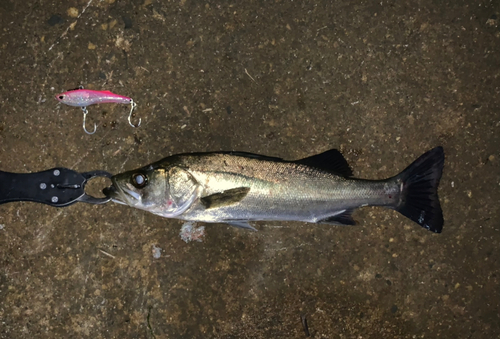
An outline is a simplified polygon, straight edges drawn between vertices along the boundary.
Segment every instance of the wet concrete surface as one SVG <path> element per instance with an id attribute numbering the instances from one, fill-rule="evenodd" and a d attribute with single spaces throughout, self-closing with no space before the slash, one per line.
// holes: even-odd
<path id="1" fill-rule="evenodd" d="M 430 233 L 395 212 L 378 208 L 365 208 L 354 213 L 359 226 L 343 227 L 286 222 L 255 222 L 256 233 L 220 224 L 207 225 L 205 241 L 185 244 L 178 235 L 182 223 L 113 203 L 102 206 L 79 204 L 60 209 L 29 202 L 0 205 L 0 338 L 306 338 L 300 317 L 306 315 L 312 338 L 497 338 L 500 334 L 499 200 L 500 170 L 500 4 L 493 1 L 315 1 L 114 1 L 0 1 L 0 106 L 0 170 L 16 172 L 34 172 L 60 166 L 82 171 L 101 169 L 115 173 L 135 168 L 175 153 L 226 150 L 237 150 L 296 159 L 337 147 L 344 153 L 358 177 L 376 179 L 394 175 L 425 151 L 441 144 L 447 156 L 439 193 L 446 221 L 442 235 Z M 98 132 L 90 136 L 83 133 L 81 109 L 58 104 L 53 95 L 82 85 L 89 89 L 108 90 L 131 97 L 139 103 L 136 118 L 142 118 L 142 125 L 134 130 L 127 122 L 128 107 L 110 104 L 89 107 L 89 129 L 95 121 Z M 88 189 L 96 193 L 110 182 L 95 180 Z"/>

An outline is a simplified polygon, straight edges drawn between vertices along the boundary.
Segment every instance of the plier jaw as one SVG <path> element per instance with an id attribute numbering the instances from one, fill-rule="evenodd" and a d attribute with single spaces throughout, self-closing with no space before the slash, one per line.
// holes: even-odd
<path id="1" fill-rule="evenodd" d="M 71 205 L 77 202 L 83 202 L 93 204 L 103 204 L 109 202 L 111 199 L 107 197 L 103 198 L 99 198 L 88 195 L 85 191 L 85 185 L 91 179 L 97 177 L 104 177 L 111 178 L 112 174 L 104 171 L 93 171 L 81 173 L 65 168 L 59 167 L 44 171 L 33 173 L 13 173 L 0 171 L 0 204 L 18 201 L 30 201 L 47 204 L 56 207 L 63 207 Z"/>
<path id="2" fill-rule="evenodd" d="M 99 170 L 94 170 L 96 171 L 92 171 L 81 173 L 80 173 L 85 179 L 84 183 L 82 184 L 83 186 L 83 194 L 74 202 L 84 202 L 86 203 L 99 205 L 100 204 L 104 204 L 112 200 L 110 199 L 112 198 L 108 197 L 100 198 L 94 197 L 85 193 L 84 188 L 86 183 L 91 179 L 98 177 L 102 177 L 111 178 L 113 175 L 110 173 L 105 171 Z"/>

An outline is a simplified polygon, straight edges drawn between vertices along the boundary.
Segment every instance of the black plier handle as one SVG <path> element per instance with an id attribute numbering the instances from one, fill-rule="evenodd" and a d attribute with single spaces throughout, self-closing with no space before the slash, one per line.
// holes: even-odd
<path id="1" fill-rule="evenodd" d="M 77 202 L 84 202 L 92 204 L 103 204 L 109 202 L 111 198 L 96 198 L 85 193 L 85 186 L 87 181 L 95 177 L 106 177 L 110 178 L 113 175 L 104 171 L 93 171 L 81 173 L 65 168 L 55 168 L 45 171 L 33 173 L 13 173 L 0 171 L 0 204 L 18 201 L 30 201 L 47 204 L 56 207 L 65 207 Z"/>

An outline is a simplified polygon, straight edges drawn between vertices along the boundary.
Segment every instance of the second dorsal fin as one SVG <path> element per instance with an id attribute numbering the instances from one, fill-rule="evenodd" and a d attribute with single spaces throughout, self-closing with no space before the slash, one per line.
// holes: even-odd
<path id="1" fill-rule="evenodd" d="M 325 152 L 305 158 L 295 161 L 297 163 L 313 167 L 331 172 L 345 177 L 349 177 L 353 175 L 352 170 L 346 160 L 341 153 L 341 152 L 336 149 L 332 149 Z"/>

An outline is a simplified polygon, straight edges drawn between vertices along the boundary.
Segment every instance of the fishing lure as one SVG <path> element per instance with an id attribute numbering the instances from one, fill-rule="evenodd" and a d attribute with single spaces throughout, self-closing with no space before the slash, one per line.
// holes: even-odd
<path id="1" fill-rule="evenodd" d="M 84 115 L 83 118 L 83 129 L 88 134 L 94 134 L 96 130 L 96 124 L 94 123 L 94 132 L 88 132 L 85 126 L 86 122 L 86 116 L 88 112 L 86 107 L 95 104 L 107 103 L 130 104 L 131 107 L 128 119 L 129 124 L 133 127 L 139 127 L 142 119 L 139 119 L 139 123 L 136 125 L 132 124 L 131 119 L 134 108 L 135 110 L 136 104 L 132 98 L 116 94 L 109 91 L 99 91 L 80 88 L 81 89 L 72 90 L 56 95 L 55 98 L 60 102 L 67 105 L 77 107 L 81 107 Z"/>

